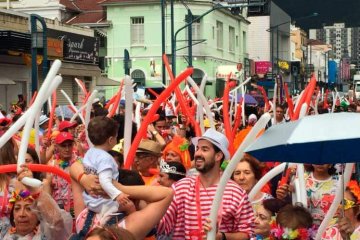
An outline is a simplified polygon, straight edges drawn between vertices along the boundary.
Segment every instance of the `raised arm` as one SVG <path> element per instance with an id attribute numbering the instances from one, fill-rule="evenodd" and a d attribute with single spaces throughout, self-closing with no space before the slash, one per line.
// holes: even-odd
<path id="1" fill-rule="evenodd" d="M 139 199 L 146 201 L 148 203 L 146 207 L 138 211 L 132 213 L 126 217 L 126 228 L 138 239 L 143 239 L 149 231 L 157 225 L 165 213 L 172 200 L 173 194 L 173 190 L 169 188 L 157 186 L 126 186 L 116 183 L 115 182 L 115 186 L 120 189 L 123 193 L 128 194 L 130 198 Z"/>

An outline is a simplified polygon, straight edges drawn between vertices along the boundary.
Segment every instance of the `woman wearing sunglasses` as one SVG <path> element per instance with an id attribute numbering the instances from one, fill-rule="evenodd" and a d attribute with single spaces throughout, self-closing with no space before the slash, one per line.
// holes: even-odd
<path id="1" fill-rule="evenodd" d="M 349 183 L 344 194 L 344 217 L 339 220 L 338 227 L 340 232 L 343 239 L 360 239 L 360 188 L 358 182 L 352 179 Z"/>

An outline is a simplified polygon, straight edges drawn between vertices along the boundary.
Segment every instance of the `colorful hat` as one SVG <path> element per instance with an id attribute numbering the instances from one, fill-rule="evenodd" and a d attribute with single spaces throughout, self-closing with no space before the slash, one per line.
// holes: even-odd
<path id="1" fill-rule="evenodd" d="M 210 127 L 210 122 L 208 118 L 206 118 L 206 120 L 205 118 L 203 122 L 204 124 L 205 129 L 206 128 L 210 128 L 211 126 Z"/>
<path id="2" fill-rule="evenodd" d="M 71 128 L 77 126 L 77 123 L 75 122 L 66 121 L 62 121 L 61 123 L 60 121 L 59 127 L 59 131 L 61 132 L 69 128 Z"/>
<path id="3" fill-rule="evenodd" d="M 136 152 L 136 153 L 140 153 L 144 152 L 145 153 L 149 153 L 160 157 L 161 155 L 161 145 L 158 143 L 154 141 L 147 139 L 143 139 L 140 143 Z"/>
<path id="4" fill-rule="evenodd" d="M 49 119 L 46 115 L 41 115 L 39 119 L 39 126 L 40 126 L 50 120 Z"/>
<path id="5" fill-rule="evenodd" d="M 55 141 L 56 144 L 60 144 L 64 142 L 65 141 L 69 141 L 67 140 L 74 141 L 73 135 L 71 133 L 65 132 L 61 132 L 56 136 Z"/>
<path id="6" fill-rule="evenodd" d="M 4 117 L 2 118 L 0 118 L 0 126 L 5 127 L 9 126 L 11 124 L 12 120 L 8 118 Z"/>
<path id="7" fill-rule="evenodd" d="M 179 136 L 175 135 L 172 140 L 172 141 L 168 143 L 163 151 L 163 158 L 165 159 L 167 152 L 171 150 L 178 154 L 180 156 L 182 164 L 184 165 L 186 169 L 189 169 L 191 166 L 191 161 L 189 151 L 188 152 L 189 143 L 186 139 Z"/>
<path id="8" fill-rule="evenodd" d="M 21 190 L 19 191 L 13 191 L 9 200 L 9 208 L 11 209 L 15 203 L 16 202 L 20 200 L 29 200 L 33 201 L 38 198 L 38 197 L 40 193 L 34 194 L 33 195 L 28 191 L 30 190 Z"/>
<path id="9" fill-rule="evenodd" d="M 123 154 L 124 146 L 124 139 L 120 139 L 119 143 L 115 145 L 112 149 L 112 150 L 117 152 L 121 154 Z"/>
<path id="10" fill-rule="evenodd" d="M 206 131 L 203 135 L 204 136 L 192 138 L 192 143 L 196 146 L 198 145 L 198 141 L 201 140 L 206 140 L 210 142 L 219 148 L 223 153 L 225 157 L 225 160 L 229 160 L 230 158 L 230 154 L 228 150 L 229 143 L 228 140 L 225 135 L 211 128 L 207 130 Z"/>

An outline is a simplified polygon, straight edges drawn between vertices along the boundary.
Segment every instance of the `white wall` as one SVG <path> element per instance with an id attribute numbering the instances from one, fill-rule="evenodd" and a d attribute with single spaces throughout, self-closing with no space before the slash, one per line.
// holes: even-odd
<path id="1" fill-rule="evenodd" d="M 248 28 L 248 48 L 249 58 L 258 61 L 271 61 L 270 50 L 270 34 L 267 30 L 270 26 L 270 16 L 258 16 L 256 17 L 249 17 L 248 19 L 251 23 Z"/>
<path id="2" fill-rule="evenodd" d="M 34 13 L 46 18 L 53 19 L 58 18 L 56 19 L 61 20 L 61 11 L 65 11 L 65 7 L 61 4 L 60 5 L 59 0 L 23 0 L 19 1 L 10 1 L 10 10 L 18 11 L 29 14 Z M 7 4 L 6 1 L 4 2 L 0 2 L 0 8 L 7 8 Z"/>
<path id="3" fill-rule="evenodd" d="M 310 29 L 309 32 L 309 39 L 316 39 L 316 29 Z"/>
<path id="4" fill-rule="evenodd" d="M 30 83 L 31 75 L 31 68 L 24 65 L 5 64 L 1 63 L 0 66 L 1 77 L 9 79 L 15 82 L 15 85 L 0 85 L 0 104 L 7 110 L 9 109 L 10 103 L 17 100 L 17 95 L 22 94 L 25 96 L 29 97 L 30 95 L 29 89 L 31 89 Z"/>

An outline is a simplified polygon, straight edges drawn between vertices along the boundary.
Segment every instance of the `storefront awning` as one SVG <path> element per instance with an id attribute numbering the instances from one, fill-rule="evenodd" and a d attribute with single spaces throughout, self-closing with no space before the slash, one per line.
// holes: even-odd
<path id="1" fill-rule="evenodd" d="M 59 73 L 63 75 L 78 76 L 84 76 L 99 77 L 101 73 L 101 72 L 100 68 L 96 65 L 78 64 L 74 63 L 70 63 L 62 62 L 62 65 L 59 71 Z"/>
<path id="2" fill-rule="evenodd" d="M 97 78 L 96 83 L 97 86 L 119 86 L 120 84 L 120 82 L 113 79 L 108 78 L 103 76 L 101 76 Z"/>
<path id="3" fill-rule="evenodd" d="M 16 83 L 16 82 L 6 77 L 4 77 L 0 76 L 0 85 L 15 85 Z"/>
<path id="4" fill-rule="evenodd" d="M 234 79 L 239 79 L 240 75 L 240 71 L 238 70 L 236 65 L 221 65 L 217 67 L 216 76 L 217 79 L 226 79 L 229 75 L 231 72 L 231 78 Z"/>

